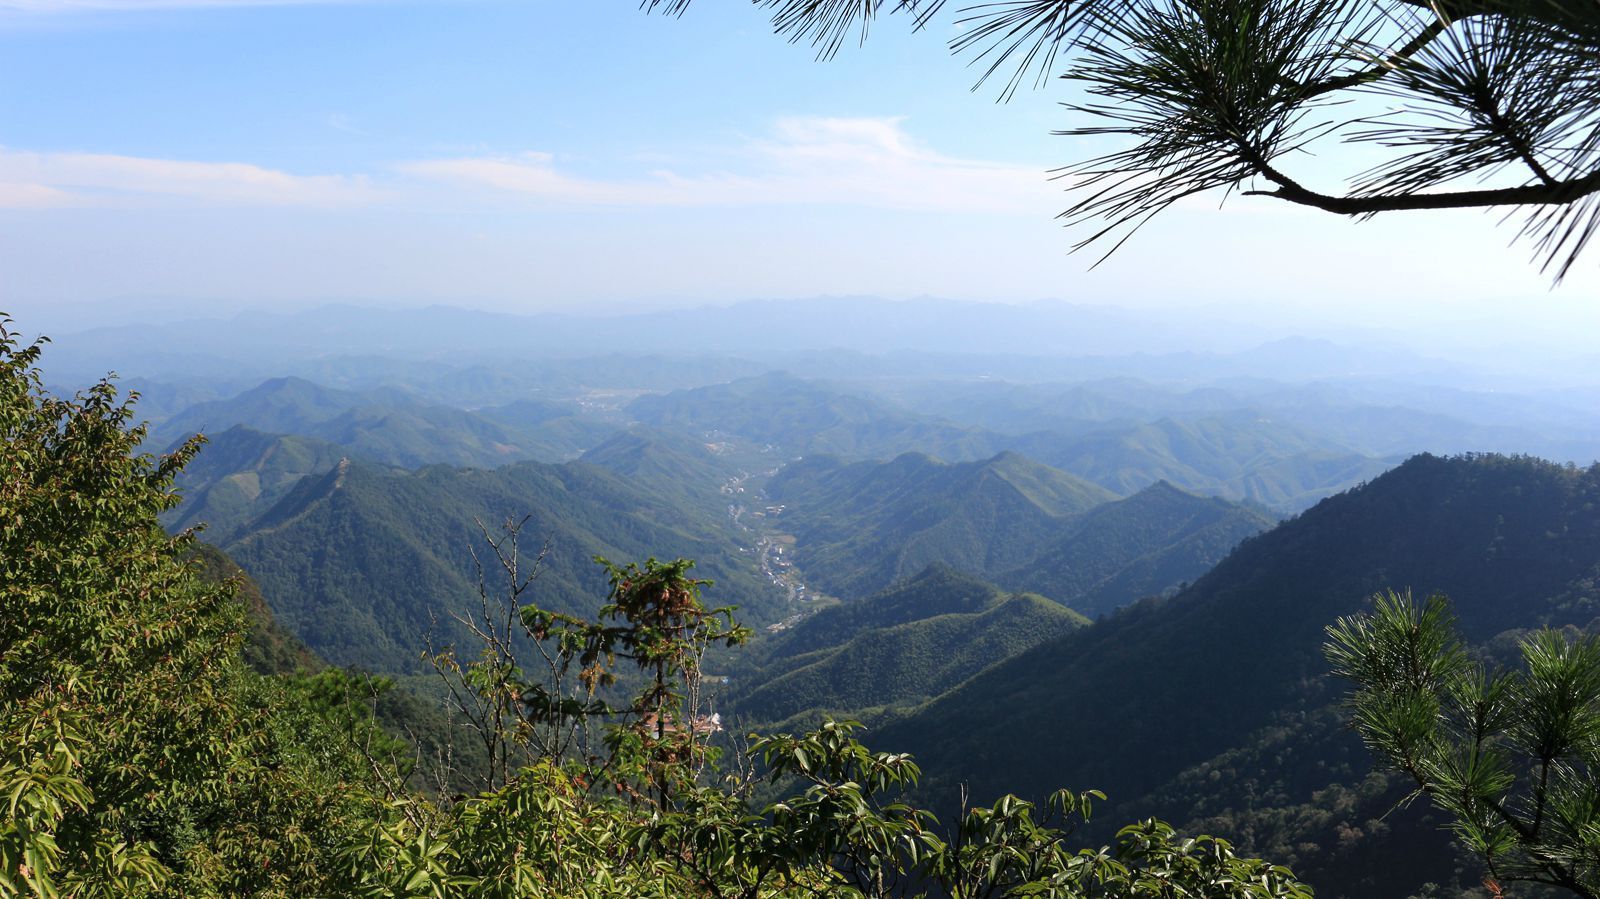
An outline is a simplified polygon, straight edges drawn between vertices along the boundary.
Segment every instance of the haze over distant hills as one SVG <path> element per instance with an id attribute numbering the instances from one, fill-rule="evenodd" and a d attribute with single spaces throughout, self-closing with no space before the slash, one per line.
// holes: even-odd
<path id="1" fill-rule="evenodd" d="M 761 301 L 604 317 L 549 313 L 514 315 L 441 307 L 387 309 L 334 305 L 283 312 L 244 312 L 228 317 L 124 324 L 71 333 L 59 330 L 55 378 L 79 378 L 112 368 L 128 374 L 225 378 L 292 374 L 359 387 L 365 371 L 387 360 L 391 375 L 401 368 L 464 370 L 479 364 L 608 355 L 628 357 L 735 357 L 824 375 L 823 367 L 851 365 L 851 354 L 870 356 L 925 378 L 949 363 L 919 368 L 930 357 L 963 357 L 966 376 L 988 373 L 1011 378 L 1076 379 L 1116 374 L 1153 378 L 1258 376 L 1293 380 L 1372 377 L 1410 381 L 1452 381 L 1475 388 L 1510 379 L 1505 353 L 1483 353 L 1480 347 L 1443 343 L 1440 331 L 1417 335 L 1224 318 L 1202 311 L 1135 312 L 1113 307 L 1048 301 L 1024 304 L 977 303 L 929 298 L 895 301 L 867 296 Z M 1576 360 L 1546 357 L 1525 358 L 1520 370 L 1548 382 L 1568 379 Z M 333 365 L 334 360 L 365 360 L 364 366 Z"/>
<path id="2" fill-rule="evenodd" d="M 1183 487 L 1294 509 L 1379 470 L 1352 457 L 1393 462 L 1413 452 L 1528 452 L 1581 463 L 1600 457 L 1600 367 L 1553 355 L 1518 356 L 1442 341 L 1438 333 L 1399 335 L 1345 329 L 1322 333 L 1263 323 L 1212 320 L 1199 311 L 1154 317 L 1109 307 L 1049 302 L 1018 305 L 858 297 L 754 302 L 617 316 L 511 315 L 437 307 L 383 310 L 346 305 L 54 333 L 52 379 L 78 385 L 116 369 L 148 397 L 142 412 L 160 424 L 207 400 L 227 400 L 285 375 L 380 400 L 405 395 L 417 404 L 387 428 L 414 432 L 371 454 L 408 465 L 432 460 L 482 465 L 521 458 L 570 459 L 598 441 L 573 418 L 529 435 L 530 418 L 512 408 L 519 403 L 618 413 L 644 395 L 731 384 L 782 369 L 807 382 L 827 381 L 836 413 L 887 399 L 946 437 L 917 443 L 831 444 L 821 432 L 790 452 L 821 451 L 884 458 L 910 448 L 951 460 L 983 458 L 1009 448 L 1123 491 L 1165 478 Z M 1185 430 L 1216 416 L 1262 419 L 1298 436 L 1324 473 L 1306 481 L 1280 472 L 1184 475 L 1180 461 L 1149 480 L 1116 485 L 1025 439 L 1033 431 L 1075 438 L 1122 429 L 1137 450 L 1171 438 L 1136 431 L 1166 420 Z M 415 435 L 476 431 L 475 445 L 417 453 Z M 640 404 L 633 419 L 672 415 L 690 425 L 689 411 Z M 348 408 L 353 419 L 340 442 L 356 443 L 374 424 Z M 434 406 L 476 413 L 490 422 L 454 418 Z M 259 419 L 231 421 L 274 433 L 279 429 Z M 1004 434 L 998 441 L 971 432 Z"/>
<path id="3" fill-rule="evenodd" d="M 797 300 L 756 301 L 599 318 L 559 313 L 515 315 L 439 307 L 375 310 L 346 304 L 286 312 L 243 312 L 228 318 L 128 324 L 86 331 L 79 343 L 125 351 L 136 346 L 147 352 L 174 352 L 184 347 L 197 358 L 210 354 L 251 358 L 273 352 L 280 361 L 330 355 L 409 356 L 436 359 L 466 350 L 493 355 L 554 351 L 560 354 L 616 352 L 744 354 L 800 348 L 833 348 L 878 353 L 906 350 L 945 353 L 1042 355 L 1157 353 L 1190 350 L 1195 346 L 1194 321 L 1157 322 L 1117 307 L 1044 302 L 1018 305 L 963 302 L 930 298 L 898 302 L 871 297 L 827 297 Z M 1270 329 L 1227 323 L 1227 338 L 1216 341 L 1219 349 L 1237 350 L 1278 337 Z"/>
<path id="4" fill-rule="evenodd" d="M 198 403 L 156 424 L 151 439 L 157 446 L 180 441 L 195 433 L 216 433 L 241 425 L 266 432 L 307 436 L 335 443 L 372 460 L 406 468 L 435 464 L 489 467 L 531 459 L 554 461 L 572 458 L 617 429 L 615 425 L 576 417 L 577 406 L 525 400 L 475 412 L 422 401 L 409 392 L 387 387 L 360 392 L 325 387 L 297 377 L 272 378 L 234 397 Z"/>
<path id="5" fill-rule="evenodd" d="M 860 347 L 882 339 L 881 354 L 803 348 L 826 330 L 784 324 L 801 306 L 774 304 L 656 315 L 657 333 L 623 327 L 606 332 L 605 356 L 582 356 L 578 338 L 546 354 L 531 351 L 567 339 L 536 321 L 425 310 L 389 317 L 349 308 L 186 325 L 164 338 L 193 351 L 172 355 L 156 340 L 140 349 L 153 368 L 134 369 L 157 447 L 206 430 L 214 445 L 181 480 L 187 502 L 167 518 L 174 527 L 208 523 L 210 537 L 233 547 L 300 518 L 279 505 L 331 493 L 310 487 L 348 457 L 361 483 L 416 486 L 402 472 L 429 464 L 492 470 L 511 463 L 576 459 L 621 478 L 621 508 L 655 507 L 664 545 L 696 546 L 753 590 L 863 598 L 938 561 L 1012 590 L 1030 590 L 1092 616 L 1195 578 L 1239 540 L 1338 491 L 1369 481 L 1413 451 L 1508 450 L 1587 462 L 1600 456 L 1600 429 L 1583 386 L 1526 394 L 1470 389 L 1424 360 L 1309 340 L 1280 341 L 1231 355 L 998 359 L 1027 374 L 1152 362 L 1140 376 L 1006 380 L 978 372 L 995 359 L 981 355 L 895 351 L 927 336 L 887 325 L 913 310 L 979 327 L 978 313 L 993 313 L 1016 328 L 1061 309 L 864 301 L 835 302 L 832 333 Z M 578 494 L 528 492 L 509 482 L 499 487 L 540 514 L 588 516 Z M 671 328 L 714 320 L 714 334 L 751 337 L 742 356 L 719 357 Z M 266 590 L 341 597 L 357 585 L 329 587 L 255 571 Z M 56 341 L 51 353 L 85 354 L 101 340 L 124 347 L 131 332 L 115 329 Z M 589 544 L 664 551 L 590 531 L 571 531 L 572 573 Z M 239 352 L 224 380 L 193 375 L 194 353 Z M 773 345 L 826 378 L 774 371 L 757 349 Z M 260 381 L 245 381 L 252 354 L 270 350 L 282 368 Z M 390 660 L 418 632 L 415 618 L 375 657 Z M 1365 372 L 1359 377 L 1306 379 L 1342 361 Z M 493 360 L 494 348 L 527 340 L 522 358 Z M 424 582 L 463 590 L 458 574 L 416 575 Z M 558 592 L 572 597 L 593 586 L 573 572 Z M 1217 368 L 1279 372 L 1206 379 Z M 308 613 L 284 610 L 286 623 L 310 627 Z M 1164 364 L 1187 372 L 1179 381 L 1155 376 Z M 471 537 L 457 526 L 448 555 Z M 651 354 L 619 353 L 637 339 Z M 325 312 L 328 327 L 302 327 Z M 779 602 L 759 617 L 786 615 Z M 786 507 L 763 521 L 766 505 Z"/>

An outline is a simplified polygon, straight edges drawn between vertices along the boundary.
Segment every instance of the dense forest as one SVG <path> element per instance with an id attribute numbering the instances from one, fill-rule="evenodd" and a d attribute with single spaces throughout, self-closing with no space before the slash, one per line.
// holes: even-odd
<path id="1" fill-rule="evenodd" d="M 748 749 L 765 779 L 789 784 L 795 793 L 762 809 L 751 804 L 751 780 L 719 766 L 694 703 L 705 648 L 744 640 L 727 609 L 706 609 L 689 561 L 607 567 L 610 588 L 593 618 L 523 604 L 516 546 L 494 545 L 509 581 L 499 611 L 485 605 L 481 656 L 433 655 L 448 683 L 471 695 L 459 708 L 484 751 L 476 790 L 450 797 L 408 787 L 418 762 L 411 749 L 378 728 L 368 701 L 382 683 L 316 666 L 248 595 L 223 559 L 163 530 L 157 516 L 177 503 L 171 480 L 200 448 L 199 438 L 160 458 L 135 451 L 144 433 L 109 382 L 66 400 L 44 392 L 36 366 L 42 349 L 0 331 L 0 423 L 8 450 L 0 464 L 0 601 L 0 730 L 6 738 L 0 780 L 10 813 L 0 828 L 0 887 L 7 895 L 776 896 L 939 890 L 964 896 L 1017 888 L 1061 894 L 1122 893 L 1174 883 L 1208 895 L 1295 896 L 1304 892 L 1288 871 L 1234 855 L 1222 842 L 1182 840 L 1158 821 L 1131 826 L 1113 850 L 1078 849 L 1032 805 L 1012 798 L 969 812 L 956 831 L 942 836 L 931 814 L 897 800 L 919 771 L 908 755 L 870 752 L 853 738 L 854 726 L 831 721 L 807 735 L 764 737 Z M 549 678 L 525 672 L 515 662 L 519 638 L 549 646 Z M 1089 816 L 1095 795 L 1059 793 L 1045 807 L 1068 822 Z M 604 687 L 624 680 L 639 685 L 631 701 L 611 702 Z"/>
<path id="2" fill-rule="evenodd" d="M 1200 495 L 1164 479 L 1100 483 L 1005 447 L 957 442 L 950 462 L 927 452 L 952 426 L 787 376 L 612 401 L 600 409 L 554 399 L 457 412 L 581 435 L 582 451 L 489 464 L 385 455 L 419 418 L 349 411 L 387 402 L 414 412 L 419 400 L 283 380 L 165 412 L 153 438 L 134 398 L 106 380 L 69 395 L 45 388 L 46 346 L 6 332 L 0 346 L 5 454 L 0 467 L 0 683 L 7 753 L 1 760 L 0 895 L 656 896 L 1301 896 L 1523 894 L 1528 883 L 1593 896 L 1590 728 L 1600 733 L 1600 653 L 1586 636 L 1600 608 L 1600 471 L 1505 455 L 1419 456 L 1287 517 L 1255 501 Z M 754 418 L 758 385 L 805 397 Z M 1263 458 L 1261 445 L 1243 431 L 1237 458 Z M 172 441 L 211 420 L 216 436 Z M 342 419 L 383 439 L 324 426 Z"/>

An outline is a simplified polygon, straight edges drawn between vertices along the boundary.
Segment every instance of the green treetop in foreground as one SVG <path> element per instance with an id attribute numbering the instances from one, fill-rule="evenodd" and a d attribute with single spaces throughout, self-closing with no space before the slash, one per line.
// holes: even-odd
<path id="1" fill-rule="evenodd" d="M 67 400 L 44 392 L 37 367 L 42 345 L 21 346 L 0 318 L 0 804 L 0 897 L 410 896 L 557 897 L 597 896 L 724 897 L 898 895 L 1109 897 L 1308 897 L 1311 893 L 1282 868 L 1236 856 L 1221 839 L 1179 837 L 1157 820 L 1126 827 L 1111 848 L 1072 848 L 1072 822 L 1088 817 L 1095 794 L 1057 793 L 1045 812 L 1013 797 L 967 812 L 948 831 L 901 796 L 920 774 L 909 756 L 869 751 L 853 738 L 854 725 L 830 722 L 814 733 L 758 739 L 737 776 L 719 767 L 695 701 L 700 655 L 709 642 L 741 638 L 726 610 L 707 610 L 686 561 L 613 567 L 611 600 L 595 622 L 552 613 L 522 599 L 529 580 L 516 565 L 502 567 L 515 589 L 481 603 L 493 625 L 476 658 L 441 649 L 432 656 L 457 689 L 455 700 L 501 761 L 477 794 L 447 798 L 405 788 L 407 767 L 350 692 L 367 682 L 338 673 L 262 676 L 241 661 L 248 623 L 230 584 L 207 581 L 191 551 L 192 536 L 169 537 L 156 516 L 173 505 L 172 477 L 198 448 L 198 440 L 161 459 L 139 453 L 131 403 L 105 382 Z M 757 767 L 761 778 L 797 792 L 763 808 L 751 804 Z M 641 688 L 634 700 L 619 703 L 606 686 L 626 670 Z"/>
<path id="2" fill-rule="evenodd" d="M 21 348 L 0 318 L 0 803 L 0 896 L 305 895 L 325 890 L 330 848 L 350 838 L 360 815 L 361 762 L 310 704 L 294 701 L 295 680 L 261 678 L 241 661 L 247 621 L 230 584 L 205 581 L 189 551 L 192 537 L 169 538 L 156 516 L 175 503 L 170 480 L 199 446 L 198 440 L 161 459 L 135 452 L 143 430 L 132 426 L 132 406 L 104 382 L 69 400 L 50 396 L 40 386 L 38 344 Z"/>
<path id="3" fill-rule="evenodd" d="M 1520 231 L 1559 280 L 1600 226 L 1600 4 L 1590 0 L 1009 0 L 969 3 L 958 11 L 952 50 L 969 55 L 984 78 L 1001 74 L 1007 98 L 1022 82 L 1061 75 L 1086 93 L 1086 100 L 1066 105 L 1087 121 L 1061 133 L 1122 137 L 1122 148 L 1061 170 L 1079 199 L 1062 216 L 1087 234 L 1078 247 L 1108 239 L 1113 249 L 1152 216 L 1185 197 L 1208 190 L 1241 191 L 1353 217 L 1432 209 L 1495 207 L 1523 217 Z M 883 12 L 902 12 L 922 27 L 947 6 L 946 0 L 752 0 L 771 11 L 775 30 L 830 56 Z M 1321 188 L 1295 173 L 1305 154 L 1339 141 L 1362 146 L 1366 166 L 1341 185 Z M 642 0 L 644 7 L 682 13 L 691 0 Z M 1377 102 L 1347 104 L 1364 93 Z"/>

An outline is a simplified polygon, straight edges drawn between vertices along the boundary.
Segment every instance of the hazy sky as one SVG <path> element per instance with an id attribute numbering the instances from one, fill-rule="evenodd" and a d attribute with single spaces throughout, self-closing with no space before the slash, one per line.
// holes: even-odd
<path id="1" fill-rule="evenodd" d="M 970 93 L 973 72 L 943 50 L 950 26 L 915 35 L 899 17 L 880 23 L 865 46 L 826 63 L 772 35 L 761 13 L 743 0 L 698 0 L 682 20 L 642 14 L 633 0 L 279 0 L 0 0 L 0 307 L 21 315 L 134 296 L 232 308 L 341 299 L 455 303 L 493 309 L 606 308 L 824 294 L 934 295 L 1007 301 L 1047 297 L 1128 305 L 1243 304 L 1356 320 L 1470 315 L 1481 305 L 1534 318 L 1600 306 L 1600 256 L 1594 253 L 1556 293 L 1492 213 L 1422 213 L 1360 224 L 1254 197 L 1195 203 L 1164 216 L 1096 271 L 1053 218 L 1070 200 L 1047 172 L 1104 147 L 1048 133 L 1071 124 L 1057 84 L 996 106 L 993 87 Z"/>

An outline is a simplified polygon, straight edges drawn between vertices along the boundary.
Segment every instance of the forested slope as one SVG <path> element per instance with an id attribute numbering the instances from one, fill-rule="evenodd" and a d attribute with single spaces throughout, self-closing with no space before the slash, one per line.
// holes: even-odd
<path id="1" fill-rule="evenodd" d="M 1089 615 L 1108 612 L 1141 597 L 1166 593 L 1204 573 L 1243 539 L 1269 527 L 1275 519 L 1263 510 L 1212 497 L 1200 497 L 1161 481 L 1124 500 L 1095 485 L 1010 451 L 983 461 L 945 464 L 921 454 L 909 453 L 888 462 L 846 462 L 830 456 L 812 456 L 786 466 L 765 485 L 768 499 L 784 506 L 778 521 L 797 538 L 795 561 L 815 585 L 846 598 L 862 597 L 934 564 L 947 565 L 1010 589 L 1034 591 Z"/>
<path id="2" fill-rule="evenodd" d="M 1109 612 L 1145 596 L 1160 595 L 1204 574 L 1243 540 L 1271 527 L 1276 520 L 1260 508 L 1236 504 L 1216 497 L 1200 497 L 1161 481 L 1127 498 L 1099 506 L 1073 520 L 1069 528 L 1035 551 L 1034 557 L 1021 567 L 996 574 L 995 580 L 1009 587 L 1041 592 L 1089 616 Z"/>
<path id="3" fill-rule="evenodd" d="M 834 457 L 814 456 L 785 467 L 765 488 L 771 501 L 786 505 L 781 521 L 797 538 L 797 562 L 823 590 L 849 597 L 862 597 L 938 562 L 985 577 L 1032 559 L 1052 535 L 1062 532 L 1067 519 L 1115 498 L 1110 492 L 1011 452 L 978 462 L 946 464 L 919 453 L 906 453 L 887 463 L 863 462 L 848 464 Z"/>
<path id="4" fill-rule="evenodd" d="M 1485 457 L 1447 459 L 1423 455 L 1362 488 L 1329 499 L 1269 533 L 1247 541 L 1205 577 L 1167 603 L 1144 603 L 1097 626 L 1037 647 L 974 678 L 906 720 L 885 726 L 876 738 L 881 744 L 915 752 L 932 773 L 928 792 L 942 802 L 953 801 L 956 782 L 966 782 L 979 803 L 1008 789 L 1036 796 L 1060 786 L 1101 788 L 1125 802 L 1153 795 L 1166 798 L 1153 810 L 1183 819 L 1199 790 L 1180 786 L 1199 765 L 1227 768 L 1226 755 L 1257 744 L 1276 728 L 1295 728 L 1301 776 L 1282 779 L 1293 791 L 1279 796 L 1230 792 L 1242 809 L 1305 805 L 1344 776 L 1346 789 L 1365 778 L 1359 763 L 1350 763 L 1350 738 L 1334 727 L 1305 725 L 1337 700 L 1341 686 L 1329 681 L 1320 649 L 1326 624 L 1360 609 L 1373 592 L 1388 587 L 1451 595 L 1468 637 L 1484 641 L 1508 629 L 1547 624 L 1586 624 L 1600 611 L 1600 468 L 1577 470 L 1525 458 Z M 1382 879 L 1383 869 L 1360 870 L 1346 864 L 1331 874 L 1343 890 L 1358 876 L 1393 890 L 1418 885 Z M 1376 799 L 1347 813 L 1347 821 L 1382 817 L 1387 807 Z"/>
<path id="5" fill-rule="evenodd" d="M 477 579 L 471 552 L 486 553 L 479 522 L 495 536 L 505 521 L 523 522 L 523 551 L 529 561 L 547 546 L 534 596 L 544 606 L 592 612 L 606 592 L 604 578 L 591 559 L 598 554 L 609 558 L 684 557 L 698 559 L 701 573 L 718 581 L 718 593 L 754 623 L 770 620 L 777 612 L 774 590 L 756 577 L 752 562 L 734 552 L 720 536 L 721 523 L 657 493 L 642 491 L 617 474 L 591 465 L 524 463 L 489 471 L 436 466 L 404 473 L 351 459 L 325 475 L 302 479 L 279 503 L 238 532 L 225 549 L 255 577 L 283 623 L 331 662 L 389 672 L 414 669 L 429 634 L 446 641 L 455 635 L 449 612 L 477 606 Z"/>
<path id="6" fill-rule="evenodd" d="M 208 436 L 206 448 L 179 476 L 176 483 L 184 502 L 164 516 L 164 523 L 173 530 L 204 524 L 208 540 L 225 542 L 237 528 L 281 499 L 302 477 L 330 472 L 349 451 L 330 442 L 311 437 L 266 433 L 238 425 Z"/>
<path id="7" fill-rule="evenodd" d="M 1010 594 L 946 567 L 931 567 L 917 576 L 866 599 L 830 607 L 751 649 L 749 660 L 741 660 L 731 696 L 731 709 L 748 720 L 774 723 L 804 712 L 827 712 L 857 718 L 863 710 L 918 702 L 947 691 L 968 678 L 1039 643 L 1088 625 L 1085 617 L 1035 594 Z"/>

